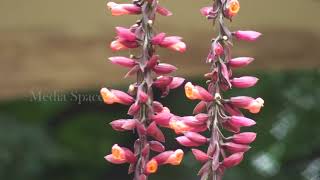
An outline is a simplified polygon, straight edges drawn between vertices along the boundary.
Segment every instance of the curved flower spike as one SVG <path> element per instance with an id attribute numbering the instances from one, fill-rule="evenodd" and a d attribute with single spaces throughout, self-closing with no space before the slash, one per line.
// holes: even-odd
<path id="1" fill-rule="evenodd" d="M 179 165 L 183 157 L 183 151 L 179 149 L 175 151 L 165 151 L 165 146 L 159 142 L 165 142 L 165 137 L 158 126 L 169 127 L 174 124 L 170 119 L 174 116 L 167 107 L 154 100 L 154 87 L 158 88 L 161 92 L 162 97 L 168 95 L 169 91 L 178 87 L 184 82 L 184 79 L 179 77 L 163 76 L 177 70 L 175 66 L 160 62 L 159 55 L 156 54 L 156 45 L 183 53 L 186 49 L 185 43 L 181 41 L 182 37 L 174 36 L 166 37 L 165 33 L 161 33 L 154 35 L 153 25 L 155 21 L 157 13 L 164 16 L 169 16 L 173 13 L 159 5 L 159 1 L 155 0 L 147 0 L 145 1 L 135 1 L 131 4 L 118 4 L 110 1 L 107 5 L 113 16 L 117 16 L 129 14 L 142 14 L 138 21 L 129 28 L 121 27 L 116 27 L 116 39 L 110 44 L 110 48 L 115 51 L 141 47 L 139 54 L 135 51 L 131 53 L 130 58 L 119 56 L 109 58 L 111 63 L 130 68 L 124 77 L 132 76 L 136 76 L 136 82 L 131 84 L 128 89 L 128 94 L 117 90 L 110 90 L 106 88 L 102 88 L 100 92 L 105 103 L 108 104 L 118 103 L 127 105 L 131 105 L 128 111 L 128 115 L 133 116 L 132 119 L 120 119 L 109 123 L 115 131 L 122 131 L 133 130 L 139 138 L 135 140 L 133 152 L 126 148 L 114 145 L 112 149 L 112 154 L 105 156 L 106 160 L 117 164 L 130 163 L 128 173 L 134 173 L 134 180 L 147 180 L 149 175 L 156 172 L 159 166 L 164 164 Z M 202 130 L 204 125 L 190 129 L 198 132 Z M 153 158 L 153 153 L 161 153 Z"/>
<path id="2" fill-rule="evenodd" d="M 232 97 L 229 99 L 224 97 L 224 92 L 234 87 L 239 88 L 248 88 L 254 86 L 259 79 L 251 76 L 233 77 L 233 68 L 245 67 L 253 61 L 253 58 L 245 57 L 231 58 L 233 42 L 233 39 L 252 41 L 256 40 L 261 34 L 253 31 L 241 31 L 231 32 L 225 22 L 226 18 L 230 20 L 239 12 L 240 4 L 238 0 L 213 0 L 212 6 L 201 8 L 201 14 L 212 21 L 212 23 L 217 25 L 219 31 L 217 36 L 211 40 L 211 45 L 206 59 L 206 63 L 210 64 L 210 71 L 204 74 L 208 88 L 205 89 L 199 86 L 195 86 L 189 82 L 185 84 L 185 93 L 188 98 L 194 100 L 196 99 L 201 100 L 195 107 L 193 112 L 196 116 L 175 117 L 170 121 L 171 127 L 177 133 L 182 133 L 185 135 L 175 138 L 181 145 L 189 147 L 207 145 L 207 151 L 203 152 L 196 149 L 192 149 L 193 154 L 198 161 L 204 163 L 198 174 L 201 179 L 216 179 L 221 180 L 226 169 L 237 165 L 242 161 L 244 153 L 250 149 L 249 143 L 253 142 L 256 137 L 256 133 L 247 132 L 243 133 L 239 133 L 241 127 L 248 127 L 257 124 L 254 120 L 245 117 L 240 110 L 240 108 L 249 110 L 252 113 L 258 113 L 265 102 L 260 98 L 255 99 L 251 97 L 245 96 Z M 234 135 L 226 138 L 223 134 L 222 128 L 234 134 Z M 206 137 L 199 133 L 208 130 L 211 137 Z"/>

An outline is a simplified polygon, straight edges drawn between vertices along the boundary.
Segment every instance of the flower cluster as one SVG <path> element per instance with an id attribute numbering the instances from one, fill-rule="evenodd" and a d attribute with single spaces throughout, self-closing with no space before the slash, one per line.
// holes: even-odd
<path id="1" fill-rule="evenodd" d="M 174 51 L 183 52 L 186 50 L 186 46 L 181 37 L 175 36 L 168 36 L 163 32 L 158 33 L 154 32 L 153 27 L 155 19 L 157 13 L 164 16 L 169 16 L 173 13 L 159 5 L 157 0 L 134 0 L 132 4 L 118 4 L 110 1 L 107 5 L 113 16 L 128 15 L 141 15 L 141 17 L 135 24 L 128 28 L 122 27 L 116 27 L 116 39 L 110 45 L 111 49 L 115 51 L 138 48 L 142 49 L 140 55 L 131 55 L 127 57 L 118 56 L 109 58 L 110 62 L 129 69 L 125 77 L 136 75 L 137 81 L 130 85 L 127 93 L 115 89 L 102 88 L 100 92 L 104 102 L 108 104 L 118 103 L 130 106 L 128 113 L 133 118 L 115 120 L 110 123 L 113 129 L 117 131 L 132 131 L 137 133 L 138 139 L 135 141 L 133 150 L 125 147 L 122 147 L 117 144 L 113 145 L 111 154 L 104 156 L 106 160 L 112 163 L 117 164 L 129 163 L 129 173 L 134 173 L 134 180 L 146 180 L 150 174 L 155 173 L 160 165 L 168 164 L 175 165 L 179 165 L 182 160 L 184 154 L 182 150 L 166 151 L 163 142 L 165 142 L 165 137 L 159 126 L 167 127 L 159 117 L 165 114 L 173 116 L 168 108 L 163 106 L 161 103 L 153 100 L 153 88 L 160 88 L 163 97 L 167 95 L 171 89 L 177 88 L 184 82 L 184 78 L 170 76 L 169 74 L 177 69 L 175 66 L 164 63 L 160 63 L 160 57 L 155 53 L 156 47 L 166 48 Z M 160 153 L 157 155 L 153 154 Z"/>
<path id="2" fill-rule="evenodd" d="M 258 113 L 265 102 L 260 98 L 254 98 L 246 96 L 241 96 L 226 98 L 223 97 L 223 92 L 235 88 L 249 88 L 257 84 L 258 78 L 250 76 L 232 77 L 232 69 L 237 68 L 244 67 L 251 63 L 254 59 L 250 57 L 242 57 L 232 58 L 231 55 L 232 40 L 255 41 L 261 34 L 254 31 L 241 31 L 231 32 L 224 24 L 225 18 L 230 20 L 238 13 L 240 6 L 238 0 L 215 0 L 212 6 L 201 8 L 200 13 L 215 22 L 218 22 L 219 30 L 219 35 L 210 42 L 212 42 L 209 53 L 206 59 L 206 63 L 209 63 L 211 67 L 210 71 L 204 75 L 207 80 L 208 89 L 195 85 L 190 82 L 185 84 L 185 93 L 187 97 L 192 100 L 201 100 L 194 109 L 195 116 L 177 117 L 171 118 L 168 125 L 177 133 L 183 135 L 175 139 L 182 145 L 188 147 L 196 147 L 204 145 L 208 147 L 206 152 L 196 149 L 192 149 L 193 154 L 197 160 L 203 163 L 203 165 L 199 172 L 200 179 L 221 179 L 225 169 L 238 165 L 243 158 L 245 152 L 250 149 L 249 144 L 253 142 L 256 137 L 256 133 L 252 132 L 240 132 L 240 127 L 249 127 L 255 125 L 255 121 L 244 116 L 239 109 L 245 109 L 252 113 Z M 211 132 L 209 139 L 199 133 L 207 130 Z M 223 136 L 222 129 L 233 133 L 228 137 Z"/>

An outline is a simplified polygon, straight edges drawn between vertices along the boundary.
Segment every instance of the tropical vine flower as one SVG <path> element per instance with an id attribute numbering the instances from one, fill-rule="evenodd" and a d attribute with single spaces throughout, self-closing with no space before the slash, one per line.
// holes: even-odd
<path id="1" fill-rule="evenodd" d="M 125 77 L 136 75 L 137 81 L 130 85 L 127 93 L 115 89 L 102 88 L 100 92 L 104 102 L 107 104 L 112 104 L 117 103 L 130 106 L 128 113 L 133 118 L 114 120 L 110 124 L 115 131 L 132 131 L 138 135 L 138 139 L 135 141 L 133 149 L 123 147 L 117 144 L 113 145 L 111 154 L 105 156 L 106 160 L 112 163 L 117 164 L 129 163 L 129 174 L 134 173 L 134 180 L 146 180 L 150 174 L 157 172 L 159 166 L 167 164 L 175 165 L 179 165 L 183 158 L 184 153 L 181 149 L 165 151 L 165 146 L 161 143 L 165 142 L 165 136 L 158 126 L 169 127 L 165 123 L 166 119 L 174 116 L 169 109 L 153 99 L 153 88 L 159 88 L 162 92 L 163 97 L 167 95 L 171 89 L 177 88 L 184 82 L 184 78 L 169 76 L 168 74 L 176 70 L 175 66 L 165 63 L 161 63 L 159 55 L 155 54 L 156 47 L 166 48 L 174 51 L 183 52 L 186 50 L 186 46 L 181 37 L 175 36 L 167 36 L 164 32 L 156 33 L 153 28 L 157 13 L 164 16 L 169 16 L 173 14 L 164 7 L 160 6 L 158 0 L 134 0 L 132 4 L 118 4 L 114 2 L 108 2 L 106 6 L 110 9 L 113 16 L 130 15 L 141 15 L 140 19 L 133 25 L 129 28 L 123 27 L 116 27 L 116 39 L 110 43 L 110 48 L 115 51 L 128 49 L 141 48 L 141 55 L 130 55 L 130 57 L 117 56 L 108 58 L 111 63 L 129 69 Z M 159 154 L 152 157 L 155 152 Z"/>
<path id="2" fill-rule="evenodd" d="M 190 82 L 185 84 L 185 93 L 187 97 L 192 100 L 201 100 L 194 109 L 195 116 L 189 116 L 181 117 L 175 116 L 170 119 L 167 124 L 171 128 L 178 134 L 182 134 L 182 136 L 176 138 L 179 143 L 184 146 L 189 147 L 207 146 L 207 151 L 204 152 L 198 149 L 192 149 L 192 152 L 197 160 L 204 164 L 198 174 L 202 180 L 212 179 L 216 180 L 221 179 L 224 173 L 225 169 L 238 165 L 242 160 L 245 152 L 250 149 L 249 144 L 253 142 L 256 137 L 256 133 L 252 132 L 240 132 L 241 127 L 249 127 L 255 125 L 255 121 L 244 116 L 239 109 L 245 109 L 252 113 L 258 113 L 265 102 L 261 97 L 255 98 L 244 96 L 240 96 L 227 98 L 223 97 L 223 92 L 235 88 L 248 88 L 252 87 L 258 82 L 258 78 L 252 76 L 232 77 L 232 69 L 244 67 L 251 63 L 254 59 L 250 57 L 240 57 L 232 58 L 231 55 L 232 40 L 254 41 L 262 34 L 254 31 L 239 31 L 231 32 L 225 24 L 225 19 L 231 20 L 238 12 L 240 8 L 240 3 L 236 0 L 214 0 L 212 6 L 201 8 L 200 13 L 213 21 L 213 25 L 218 21 L 219 34 L 216 38 L 212 39 L 209 53 L 206 59 L 206 63 L 210 64 L 210 71 L 204 75 L 207 80 L 208 88 L 206 89 Z M 234 134 L 225 138 L 222 129 Z M 210 131 L 210 137 L 206 137 L 200 133 L 206 131 Z"/>

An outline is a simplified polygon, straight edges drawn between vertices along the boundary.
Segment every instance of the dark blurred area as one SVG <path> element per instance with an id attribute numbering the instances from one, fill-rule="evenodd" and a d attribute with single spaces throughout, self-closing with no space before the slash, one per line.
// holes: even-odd
<path id="1" fill-rule="evenodd" d="M 98 93 L 101 87 L 105 86 L 125 90 L 133 78 L 123 79 L 124 70 L 108 63 L 107 57 L 118 55 L 129 55 L 128 52 L 111 52 L 108 47 L 115 34 L 114 26 L 129 26 L 136 20 L 136 16 L 113 17 L 105 10 L 106 0 L 86 1 L 82 0 L 52 1 L 31 0 L 27 1 L 11 0 L 0 0 L 0 176 L 0 180 L 66 180 L 79 180 L 132 179 L 127 174 L 127 165 L 114 165 L 105 161 L 103 157 L 109 153 L 114 142 L 131 148 L 136 136 L 128 132 L 114 132 L 108 124 L 113 120 L 126 117 L 127 107 L 119 105 L 108 106 L 102 103 Z M 320 110 L 318 106 L 320 101 L 320 24 L 318 24 L 320 4 L 317 0 L 272 1 L 241 1 L 241 11 L 230 25 L 233 30 L 242 29 L 253 29 L 263 33 L 263 37 L 255 43 L 235 43 L 234 56 L 252 56 L 256 59 L 247 69 L 236 70 L 235 75 L 256 75 L 260 80 L 257 86 L 246 90 L 234 89 L 225 96 L 244 95 L 265 98 L 265 107 L 259 115 L 247 115 L 257 121 L 257 126 L 252 129 L 259 134 L 240 166 L 227 171 L 225 179 L 298 180 L 320 180 Z M 178 1 L 160 0 L 163 5 L 173 11 L 173 17 L 159 17 L 156 26 L 156 31 L 183 37 L 189 48 L 185 54 L 174 53 L 159 49 L 159 53 L 164 61 L 175 65 L 179 68 L 175 75 L 186 77 L 190 81 L 206 86 L 202 76 L 209 69 L 204 62 L 210 40 L 214 35 L 211 24 L 200 16 L 199 8 L 208 5 L 210 1 Z M 186 180 L 198 179 L 196 174 L 200 167 L 187 148 L 182 166 L 161 166 L 158 173 L 150 177 L 155 180 L 166 179 Z M 170 96 L 159 100 L 177 115 L 190 115 L 196 102 L 187 100 L 181 88 L 170 92 Z M 167 138 L 166 149 L 182 148 L 174 141 L 175 135 L 170 130 L 165 130 Z"/>

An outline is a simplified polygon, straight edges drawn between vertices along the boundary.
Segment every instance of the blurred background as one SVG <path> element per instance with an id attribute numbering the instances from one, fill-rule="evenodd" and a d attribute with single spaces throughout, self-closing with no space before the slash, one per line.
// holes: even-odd
<path id="1" fill-rule="evenodd" d="M 114 132 L 108 124 L 112 120 L 126 117 L 127 107 L 119 105 L 107 106 L 102 103 L 98 93 L 101 87 L 105 86 L 126 90 L 127 85 L 135 79 L 122 79 L 125 71 L 117 66 L 109 64 L 106 57 L 118 55 L 128 55 L 128 52 L 113 53 L 108 47 L 115 35 L 114 26 L 130 26 L 138 18 L 134 16 L 113 17 L 106 10 L 106 0 L 57 0 L 53 1 L 31 0 L 0 0 L 0 166 L 0 180 L 7 180 L 79 180 L 132 179 L 126 174 L 127 165 L 112 165 L 103 159 L 114 143 L 131 147 L 135 137 L 128 133 Z M 237 75 L 255 75 L 261 79 L 256 87 L 245 90 L 234 90 L 227 95 L 247 95 L 255 97 L 259 96 L 265 99 L 265 107 L 259 115 L 248 115 L 257 121 L 257 126 L 252 129 L 259 134 L 256 141 L 240 166 L 227 171 L 225 179 L 243 179 L 282 180 L 287 179 L 320 180 L 320 111 L 318 106 L 320 101 L 320 25 L 319 21 L 320 0 L 246 1 L 242 0 L 239 14 L 230 25 L 232 30 L 243 29 L 253 29 L 263 33 L 263 37 L 255 43 L 235 42 L 234 56 L 251 56 L 257 59 L 247 68 L 235 71 Z M 189 50 L 183 54 L 175 53 L 159 49 L 163 61 L 171 63 L 178 67 L 177 76 L 183 76 L 196 83 L 205 85 L 201 75 L 209 69 L 204 62 L 210 40 L 215 35 L 209 22 L 200 16 L 199 8 L 208 5 L 211 1 L 183 1 L 161 0 L 161 4 L 173 11 L 174 15 L 170 17 L 159 17 L 155 27 L 158 32 L 166 32 L 170 35 L 183 36 Z M 197 179 L 196 174 L 200 166 L 187 149 L 184 163 L 178 167 L 161 167 L 158 173 L 150 178 L 155 180 L 166 179 Z M 187 101 L 182 89 L 177 89 L 160 101 L 179 115 L 189 115 L 196 102 Z M 179 148 L 171 131 L 165 131 L 168 137 L 167 149 Z"/>

